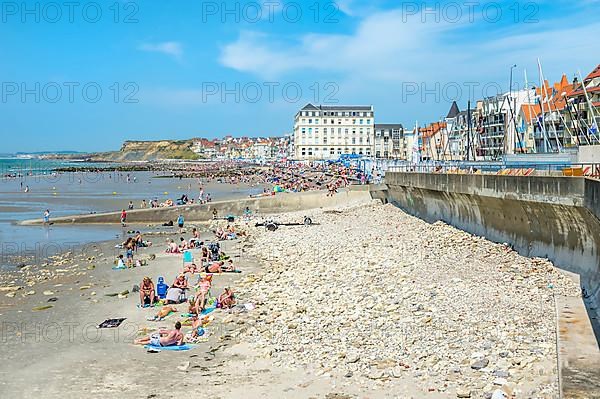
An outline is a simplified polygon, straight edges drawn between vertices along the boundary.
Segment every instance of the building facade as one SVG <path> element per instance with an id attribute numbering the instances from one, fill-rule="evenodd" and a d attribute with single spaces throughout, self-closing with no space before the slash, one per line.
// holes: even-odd
<path id="1" fill-rule="evenodd" d="M 352 154 L 370 156 L 374 153 L 374 131 L 375 121 L 374 110 L 372 106 L 336 106 L 314 105 L 309 103 L 297 112 L 294 121 L 294 134 L 295 158 L 301 160 L 319 160 L 336 159 L 343 154 Z"/>
<path id="2" fill-rule="evenodd" d="M 402 159 L 406 160 L 408 156 L 407 142 L 404 133 L 404 127 L 400 124 L 375 124 L 374 129 L 375 133 L 374 138 L 374 152 L 375 158 L 390 159 Z"/>

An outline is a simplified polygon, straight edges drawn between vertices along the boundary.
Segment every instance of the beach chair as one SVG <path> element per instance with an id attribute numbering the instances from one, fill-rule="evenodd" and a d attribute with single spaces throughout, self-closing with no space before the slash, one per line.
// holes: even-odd
<path id="1" fill-rule="evenodd" d="M 191 264 L 194 262 L 194 258 L 192 252 L 188 250 L 187 250 L 183 252 L 183 266 L 184 268 L 187 264 Z"/>

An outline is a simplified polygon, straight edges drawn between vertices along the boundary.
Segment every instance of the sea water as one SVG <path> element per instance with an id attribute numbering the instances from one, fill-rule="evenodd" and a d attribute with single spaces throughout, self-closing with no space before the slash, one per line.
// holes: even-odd
<path id="1" fill-rule="evenodd" d="M 85 172 L 53 173 L 53 168 L 74 165 L 67 162 L 28 160 L 0 160 L 2 175 L 0 182 L 0 268 L 13 267 L 22 261 L 21 256 L 33 258 L 26 263 L 41 263 L 49 256 L 83 246 L 89 243 L 124 237 L 126 232 L 115 219 L 115 225 L 80 225 L 20 226 L 16 222 L 31 219 L 40 219 L 47 208 L 53 217 L 114 211 L 128 208 L 129 200 L 138 209 L 142 200 L 146 200 L 148 207 L 153 198 L 163 203 L 167 198 L 175 201 L 185 193 L 190 198 L 198 198 L 201 186 L 215 200 L 243 198 L 262 191 L 262 187 L 253 187 L 214 183 L 204 184 L 196 179 L 162 178 L 165 173 L 157 172 L 105 172 L 97 173 Z M 82 167 L 90 164 L 76 163 Z"/>

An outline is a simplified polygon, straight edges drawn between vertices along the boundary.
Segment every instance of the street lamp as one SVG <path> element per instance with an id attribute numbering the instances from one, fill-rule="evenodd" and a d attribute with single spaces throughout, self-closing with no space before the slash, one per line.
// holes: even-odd
<path id="1" fill-rule="evenodd" d="M 510 78 L 509 91 L 512 98 L 512 92 L 513 74 L 513 70 L 518 66 L 515 64 L 511 66 L 510 71 Z"/>

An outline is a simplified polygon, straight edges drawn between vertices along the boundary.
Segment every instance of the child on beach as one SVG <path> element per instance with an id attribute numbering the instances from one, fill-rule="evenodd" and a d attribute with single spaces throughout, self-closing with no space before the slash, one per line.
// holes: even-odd
<path id="1" fill-rule="evenodd" d="M 43 223 L 45 224 L 49 224 L 50 218 L 50 212 L 47 208 L 43 215 Z"/>
<path id="2" fill-rule="evenodd" d="M 126 225 L 126 222 L 127 214 L 124 208 L 121 213 L 121 215 L 120 220 L 123 227 L 127 226 Z"/>
<path id="3" fill-rule="evenodd" d="M 117 259 L 117 267 L 116 265 L 115 269 L 125 269 L 127 268 L 123 260 L 123 256 L 124 255 L 120 254 Z"/>

